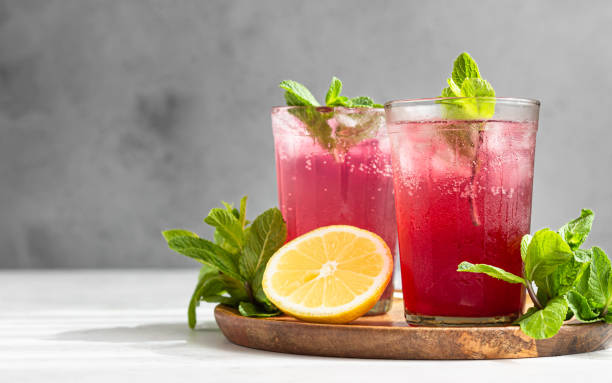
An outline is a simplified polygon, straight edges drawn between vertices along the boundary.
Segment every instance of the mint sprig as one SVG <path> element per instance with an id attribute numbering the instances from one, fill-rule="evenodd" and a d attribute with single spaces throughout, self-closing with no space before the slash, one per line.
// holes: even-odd
<path id="1" fill-rule="evenodd" d="M 459 55 L 454 62 L 451 77 L 447 79 L 448 86 L 442 90 L 442 97 L 469 97 L 456 99 L 443 99 L 438 101 L 442 106 L 443 117 L 449 120 L 462 120 L 455 129 L 442 129 L 441 134 L 447 142 L 451 148 L 455 149 L 457 153 L 470 161 L 471 165 L 471 172 L 470 183 L 475 190 L 476 176 L 480 168 L 480 164 L 478 152 L 483 140 L 483 132 L 485 128 L 485 120 L 493 116 L 495 111 L 495 91 L 489 82 L 482 78 L 477 64 L 469 54 L 464 52 Z M 471 193 L 469 199 L 471 219 L 474 226 L 480 226 L 481 222 L 474 197 Z M 470 122 L 465 120 L 475 120 Z"/>
<path id="2" fill-rule="evenodd" d="M 447 79 L 448 86 L 442 90 L 442 97 L 467 97 L 470 99 L 444 100 L 441 101 L 444 107 L 446 118 L 462 120 L 481 119 L 487 119 L 493 117 L 495 110 L 495 100 L 486 98 L 495 98 L 495 91 L 489 82 L 481 77 L 478 66 L 474 60 L 468 53 L 464 52 L 459 55 L 454 62 L 451 77 Z"/>
<path id="3" fill-rule="evenodd" d="M 591 229 L 594 215 L 591 210 L 583 209 L 579 217 L 569 222 L 556 232 L 549 229 L 538 230 L 533 236 L 526 234 L 521 241 L 521 255 L 523 262 L 523 276 L 518 276 L 493 266 L 463 262 L 458 267 L 458 271 L 480 273 L 512 283 L 521 283 L 526 287 L 535 306 L 529 309 L 517 322 L 524 333 L 536 339 L 550 338 L 558 332 L 564 321 L 575 316 L 577 320 L 587 323 L 601 321 L 612 323 L 612 267 L 609 259 L 603 250 L 598 247 L 590 249 L 581 249 L 580 245 L 585 241 Z"/>
<path id="4" fill-rule="evenodd" d="M 261 283 L 268 259 L 285 243 L 287 231 L 281 212 L 275 208 L 270 209 L 261 214 L 251 224 L 246 218 L 246 206 L 247 196 L 241 199 L 239 210 L 223 201 L 224 208 L 212 208 L 204 222 L 215 228 L 214 241 L 203 239 L 193 232 L 181 229 L 166 230 L 162 233 L 170 249 L 196 260 L 202 264 L 197 283 L 188 306 L 188 323 L 191 329 L 196 326 L 196 309 L 200 301 L 220 303 L 237 308 L 240 313 L 245 316 L 266 317 L 279 315 L 280 311 L 268 300 L 263 291 Z"/>
<path id="5" fill-rule="evenodd" d="M 325 106 L 332 107 L 361 108 L 383 108 L 382 104 L 375 103 L 370 97 L 362 96 L 351 98 L 341 95 L 343 84 L 339 78 L 333 76 L 325 98 Z M 285 80 L 280 82 L 279 87 L 285 90 L 285 99 L 288 106 L 311 106 L 318 107 L 320 105 L 316 99 L 308 89 L 302 84 L 292 80 Z"/>
<path id="6" fill-rule="evenodd" d="M 288 106 L 299 106 L 303 108 L 290 108 L 289 112 L 303 122 L 308 133 L 324 148 L 336 157 L 340 157 L 355 144 L 375 135 L 384 118 L 383 113 L 341 112 L 351 120 L 349 124 L 344 121 L 336 120 L 336 129 L 332 128 L 328 121 L 336 117 L 335 109 L 322 108 L 314 96 L 304 85 L 292 80 L 284 80 L 278 86 L 285 90 L 285 98 Z M 341 94 L 343 87 L 341 80 L 334 76 L 325 97 L 325 106 L 331 108 L 335 107 L 354 108 L 382 108 L 383 106 L 374 102 L 370 97 L 364 96 L 349 98 Z"/>

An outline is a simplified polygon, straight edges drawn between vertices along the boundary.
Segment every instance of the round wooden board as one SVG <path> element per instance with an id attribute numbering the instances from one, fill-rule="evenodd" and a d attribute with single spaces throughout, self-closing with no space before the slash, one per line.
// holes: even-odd
<path id="1" fill-rule="evenodd" d="M 410 327 L 403 318 L 403 301 L 396 299 L 390 312 L 385 315 L 360 318 L 346 325 L 331 325 L 302 322 L 288 316 L 260 319 L 240 316 L 234 309 L 219 304 L 215 309 L 215 318 L 223 334 L 233 343 L 251 348 L 284 353 L 340 357 L 387 359 L 433 359 L 440 360 L 463 359 L 494 359 L 554 356 L 588 352 L 604 349 L 612 343 L 612 325 L 601 323 L 564 325 L 559 333 L 551 339 L 535 340 L 523 334 L 517 326 L 489 327 Z"/>

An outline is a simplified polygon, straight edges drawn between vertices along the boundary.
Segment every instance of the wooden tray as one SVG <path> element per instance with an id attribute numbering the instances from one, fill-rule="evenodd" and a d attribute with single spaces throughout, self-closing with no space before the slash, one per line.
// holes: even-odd
<path id="1" fill-rule="evenodd" d="M 403 318 L 403 301 L 395 299 L 393 307 L 389 313 L 380 316 L 362 317 L 347 325 L 330 325 L 302 322 L 286 316 L 262 319 L 242 317 L 233 309 L 219 304 L 215 309 L 215 318 L 221 330 L 228 340 L 241 346 L 270 351 L 297 354 L 340 357 L 387 359 L 493 359 L 553 356 L 588 352 L 604 349 L 612 343 L 612 325 L 601 323 L 564 325 L 559 333 L 551 339 L 534 340 L 523 334 L 517 326 L 489 327 L 410 327 Z"/>

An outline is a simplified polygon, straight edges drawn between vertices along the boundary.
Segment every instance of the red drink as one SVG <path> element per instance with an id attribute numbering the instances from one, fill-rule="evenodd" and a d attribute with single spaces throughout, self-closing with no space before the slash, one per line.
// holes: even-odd
<path id="1" fill-rule="evenodd" d="M 451 121 L 447 120 L 403 121 L 399 120 L 388 124 L 392 146 L 402 280 L 406 317 L 409 322 L 437 324 L 494 323 L 512 320 L 521 312 L 526 294 L 522 285 L 503 282 L 481 274 L 456 272 L 458 264 L 464 261 L 494 265 L 521 276 L 522 263 L 520 255 L 520 243 L 522 236 L 530 231 L 534 150 L 537 121 Z"/>
<path id="2" fill-rule="evenodd" d="M 322 226 L 341 224 L 354 226 L 374 232 L 383 238 L 394 253 L 397 233 L 396 227 L 389 140 L 386 134 L 383 111 L 374 109 L 317 108 L 326 113 L 328 127 L 332 130 L 327 137 L 317 136 L 307 129 L 304 122 L 289 112 L 293 108 L 275 108 L 272 113 L 275 144 L 279 202 L 280 208 L 287 223 L 289 240 Z M 390 306 L 393 287 L 390 283 L 379 304 L 373 309 L 375 313 L 386 312 Z"/>

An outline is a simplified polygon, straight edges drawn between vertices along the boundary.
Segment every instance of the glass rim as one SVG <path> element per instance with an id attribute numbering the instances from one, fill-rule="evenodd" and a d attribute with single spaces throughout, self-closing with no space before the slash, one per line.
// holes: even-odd
<path id="1" fill-rule="evenodd" d="M 272 112 L 276 111 L 293 109 L 306 108 L 326 109 L 336 111 L 336 110 L 341 111 L 368 111 L 366 110 L 379 111 L 384 112 L 384 106 L 379 108 L 369 107 L 354 107 L 332 106 L 326 106 L 322 105 L 318 106 L 288 106 L 273 106 L 271 109 Z"/>
<path id="2" fill-rule="evenodd" d="M 389 101 L 384 104 L 385 109 L 402 106 L 415 105 L 432 104 L 440 101 L 461 100 L 473 100 L 494 101 L 498 104 L 513 105 L 530 105 L 539 107 L 541 104 L 539 100 L 535 99 L 506 97 L 430 97 L 432 98 L 408 99 L 401 99 Z"/>

